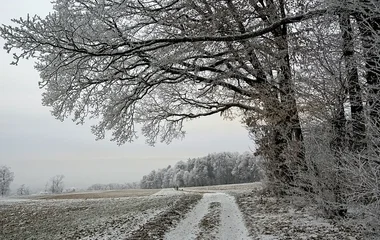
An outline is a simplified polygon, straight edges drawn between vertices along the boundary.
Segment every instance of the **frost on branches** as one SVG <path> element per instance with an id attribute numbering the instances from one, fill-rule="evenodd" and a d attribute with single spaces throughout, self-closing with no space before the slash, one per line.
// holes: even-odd
<path id="1" fill-rule="evenodd" d="M 295 188 L 323 197 L 324 201 L 332 203 L 335 214 L 344 214 L 348 197 L 358 190 L 350 182 L 361 186 L 367 181 L 371 187 L 380 178 L 378 172 L 372 177 L 373 169 L 379 169 L 380 139 L 380 77 L 380 43 L 379 39 L 380 19 L 380 6 L 378 1 L 362 0 L 325 1 L 307 0 L 163 0 L 102 0 L 58 0 L 54 3 L 54 11 L 44 18 L 37 16 L 15 19 L 13 25 L 0 27 L 0 34 L 6 41 L 4 48 L 14 55 L 14 65 L 22 58 L 34 58 L 41 77 L 40 86 L 44 89 L 43 104 L 52 107 L 52 114 L 62 121 L 71 115 L 78 124 L 89 118 L 99 119 L 98 124 L 91 129 L 98 139 L 104 138 L 107 130 L 112 132 L 113 140 L 121 144 L 132 141 L 137 135 L 135 126 L 142 126 L 142 132 L 150 145 L 158 141 L 168 142 L 184 136 L 183 123 L 187 120 L 218 113 L 226 118 L 238 118 L 246 125 L 258 144 L 258 153 L 262 155 L 267 177 L 273 188 L 280 192 Z M 367 190 L 364 199 L 380 199 L 378 190 Z M 364 180 L 355 174 L 363 170 L 371 176 Z M 354 162 L 361 162 L 365 167 L 360 166 Z"/>
<path id="2" fill-rule="evenodd" d="M 14 173 L 12 172 L 11 171 L 9 167 L 5 166 L 0 166 L 0 196 L 3 197 L 9 195 L 10 191 L 10 184 L 13 182 L 14 178 Z"/>
<path id="3" fill-rule="evenodd" d="M 6 41 L 4 48 L 9 52 L 14 52 L 14 65 L 21 59 L 32 57 L 37 60 L 36 67 L 41 77 L 40 86 L 45 89 L 43 96 L 43 104 L 52 107 L 52 114 L 61 121 L 72 115 L 75 122 L 82 123 L 88 118 L 96 118 L 101 120 L 91 129 L 98 139 L 104 138 L 106 130 L 112 131 L 113 139 L 120 144 L 134 140 L 136 136 L 136 124 L 142 124 L 142 132 L 150 145 L 158 140 L 167 142 L 184 136 L 183 121 L 219 113 L 226 118 L 239 118 L 252 127 L 256 127 L 258 121 L 274 127 L 268 135 L 274 136 L 270 143 L 277 147 L 275 152 L 267 156 L 277 162 L 285 162 L 284 151 L 291 146 L 296 163 L 304 170 L 302 134 L 294 92 L 288 47 L 288 35 L 287 24 L 301 22 L 326 13 L 326 9 L 319 9 L 316 4 L 310 4 L 305 8 L 292 2 L 288 7 L 283 1 L 201 1 L 184 0 L 150 1 L 125 1 L 59 0 L 54 2 L 54 11 L 44 18 L 33 16 L 13 20 L 15 26 L 1 26 L 1 35 Z M 287 164 L 280 164 L 278 178 L 288 182 L 295 180 Z M 287 7 L 295 8 L 288 12 Z"/>
<path id="4" fill-rule="evenodd" d="M 261 158 L 247 152 L 242 154 L 234 153 L 224 152 L 222 153 L 216 153 L 200 158 L 189 159 L 187 162 L 179 161 L 172 168 L 170 165 L 166 168 L 151 171 L 149 174 L 144 176 L 140 182 L 140 188 L 164 188 L 181 187 L 206 186 L 228 184 L 247 183 L 260 181 L 262 177 L 260 166 Z"/>

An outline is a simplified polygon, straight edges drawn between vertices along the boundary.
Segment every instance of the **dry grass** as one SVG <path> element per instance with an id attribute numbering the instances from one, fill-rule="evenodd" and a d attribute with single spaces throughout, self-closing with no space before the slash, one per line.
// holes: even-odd
<path id="1" fill-rule="evenodd" d="M 129 189 L 125 190 L 117 190 L 101 191 L 87 192 L 67 193 L 51 195 L 37 196 L 31 198 L 35 199 L 89 199 L 110 198 L 132 197 L 138 197 L 151 195 L 159 191 L 158 189 Z"/>

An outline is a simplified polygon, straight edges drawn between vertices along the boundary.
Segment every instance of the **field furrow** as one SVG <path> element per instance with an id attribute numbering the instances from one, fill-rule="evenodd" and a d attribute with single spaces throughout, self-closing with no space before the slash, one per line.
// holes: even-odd
<path id="1" fill-rule="evenodd" d="M 164 215 L 174 211 L 178 211 L 187 204 L 191 204 L 198 197 L 190 197 L 190 195 L 194 196 L 197 194 L 184 194 L 178 195 L 113 198 L 92 199 L 38 200 L 33 200 L 9 203 L 5 204 L 0 204 L 0 227 L 0 239 L 12 239 L 16 240 L 37 239 L 47 239 L 51 240 L 58 239 L 124 239 L 132 234 L 130 233 L 136 231 L 142 226 L 148 226 L 151 221 L 155 222 L 157 218 L 161 219 Z"/>

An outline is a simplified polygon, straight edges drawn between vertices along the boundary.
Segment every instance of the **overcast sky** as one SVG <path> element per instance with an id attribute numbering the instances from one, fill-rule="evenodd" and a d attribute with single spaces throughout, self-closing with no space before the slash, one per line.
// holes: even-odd
<path id="1" fill-rule="evenodd" d="M 113 142 L 107 140 L 97 141 L 90 131 L 90 124 L 78 126 L 69 120 L 61 122 L 53 118 L 50 114 L 50 109 L 41 105 L 41 93 L 44 91 L 38 88 L 39 74 L 33 67 L 33 60 L 22 60 L 17 67 L 9 65 L 13 57 L 1 48 L 0 53 L 0 164 L 10 167 L 15 174 L 15 179 L 12 185 L 13 190 L 23 183 L 35 189 L 42 189 L 50 177 L 59 174 L 65 175 L 65 186 L 84 188 L 95 183 L 106 183 L 115 182 L 120 183 L 136 181 L 153 169 L 165 167 L 180 160 L 207 155 L 209 153 L 225 151 L 236 151 L 240 152 L 253 150 L 253 143 L 249 138 L 246 129 L 237 121 L 227 121 L 217 116 L 195 120 L 186 124 L 185 129 L 187 133 L 185 140 L 175 140 L 170 145 L 158 144 L 154 147 L 146 145 L 143 137 L 134 143 L 118 146 Z M 0 24 L 10 24 L 10 18 L 25 17 L 28 13 L 32 15 L 36 14 L 44 16 L 53 8 L 49 0 L 0 0 L 1 4 L 0 13 Z M 4 42 L 0 37 L 0 45 L 3 46 Z"/>

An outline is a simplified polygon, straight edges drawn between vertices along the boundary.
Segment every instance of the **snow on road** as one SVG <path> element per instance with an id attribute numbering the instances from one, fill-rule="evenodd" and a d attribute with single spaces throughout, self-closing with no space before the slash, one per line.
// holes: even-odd
<path id="1" fill-rule="evenodd" d="M 229 195 L 225 194 L 218 194 L 221 198 L 222 207 L 221 216 L 221 239 L 231 239 L 240 240 L 251 239 L 248 237 L 249 233 L 244 223 L 243 217 L 235 201 L 235 198 Z"/>
<path id="2" fill-rule="evenodd" d="M 221 224 L 218 228 L 217 236 L 215 236 L 211 239 L 230 240 L 228 239 L 245 240 L 251 239 L 246 227 L 241 213 L 235 201 L 234 197 L 224 193 L 206 193 L 200 201 L 175 228 L 165 234 L 165 240 L 175 240 L 179 239 L 184 240 L 190 240 L 197 239 L 200 229 L 199 224 L 203 217 L 207 214 L 211 203 L 219 202 L 221 206 L 220 220 Z"/>
<path id="3" fill-rule="evenodd" d="M 156 193 L 151 195 L 152 196 L 174 196 L 179 195 L 187 193 L 183 191 L 177 191 L 171 188 L 165 188 L 163 189 L 162 189 Z"/>

